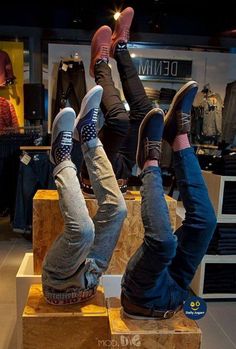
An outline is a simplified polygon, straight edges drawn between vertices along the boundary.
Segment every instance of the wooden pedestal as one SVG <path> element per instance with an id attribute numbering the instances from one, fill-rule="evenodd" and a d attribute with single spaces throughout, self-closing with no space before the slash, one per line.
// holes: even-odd
<path id="1" fill-rule="evenodd" d="M 116 298 L 109 298 L 107 303 L 108 305 L 108 312 L 111 335 L 111 344 L 117 348 L 132 348 L 149 349 L 153 348 L 158 349 L 199 349 L 201 344 L 201 331 L 195 321 L 188 319 L 183 312 L 180 312 L 170 319 L 164 320 L 134 320 L 123 315 L 120 305 L 120 300 Z"/>
<path id="2" fill-rule="evenodd" d="M 34 265 L 34 273 L 40 275 L 41 271 L 43 259 L 47 251 L 53 242 L 63 229 L 63 221 L 58 203 L 58 195 L 57 191 L 51 190 L 38 190 L 34 197 L 33 204 L 33 243 Z M 142 242 L 144 229 L 141 218 L 140 207 L 141 199 L 138 192 L 127 193 L 125 197 L 128 213 L 127 217 L 124 222 L 122 230 L 111 260 L 107 274 L 123 274 L 128 261 L 131 256 Z M 172 228 L 175 229 L 176 217 L 176 209 L 177 201 L 166 195 L 166 201 L 168 206 Z M 86 203 L 91 217 L 93 217 L 97 210 L 97 201 L 94 199 L 86 199 Z"/>
<path id="3" fill-rule="evenodd" d="M 63 306 L 55 306 L 47 304 L 43 297 L 41 284 L 33 284 L 30 289 L 28 299 L 23 314 L 23 349 L 72 349 L 99 348 L 100 341 L 105 340 L 109 340 L 110 336 L 108 316 L 107 310 L 105 304 L 103 289 L 99 286 L 96 296 L 91 300 L 85 303 Z"/>

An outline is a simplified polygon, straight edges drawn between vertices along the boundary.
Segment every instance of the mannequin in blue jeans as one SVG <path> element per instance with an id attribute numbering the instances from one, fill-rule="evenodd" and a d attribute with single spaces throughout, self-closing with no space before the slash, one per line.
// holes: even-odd
<path id="1" fill-rule="evenodd" d="M 45 257 L 43 264 L 42 278 L 43 292 L 47 302 L 56 305 L 72 304 L 88 300 L 95 295 L 100 276 L 107 268 L 119 236 L 120 230 L 126 215 L 126 208 L 123 196 L 116 181 L 112 167 L 97 136 L 96 129 L 97 116 L 103 90 L 101 86 L 96 86 L 87 93 L 82 102 L 80 112 L 75 121 L 75 113 L 72 108 L 65 108 L 55 117 L 52 128 L 52 141 L 50 159 L 55 166 L 53 174 L 59 195 L 59 203 L 65 226 L 64 231 L 54 242 Z M 81 142 L 81 146 L 95 194 L 98 202 L 98 210 L 93 220 L 90 218 L 76 173 L 76 167 L 71 160 L 71 152 L 74 139 Z"/>
<path id="2" fill-rule="evenodd" d="M 95 77 L 95 81 L 104 88 L 104 94 L 102 100 L 102 106 L 105 117 L 105 124 L 99 135 L 110 160 L 117 178 L 127 178 L 131 173 L 132 167 L 135 163 L 135 152 L 137 163 L 141 171 L 142 188 L 141 214 L 145 230 L 143 243 L 129 261 L 122 280 L 122 288 L 121 301 L 124 311 L 128 316 L 138 318 L 165 318 L 170 317 L 181 308 L 182 304 L 188 296 L 188 288 L 198 266 L 205 254 L 216 225 L 216 218 L 201 174 L 201 170 L 193 150 L 190 146 L 187 134 L 190 132 L 190 116 L 192 104 L 197 91 L 197 84 L 194 80 L 187 83 L 176 93 L 164 122 L 164 114 L 161 109 L 153 108 L 145 93 L 127 49 L 128 36 L 134 12 L 132 8 L 126 8 L 121 14 L 112 36 L 110 27 L 103 26 L 97 30 L 92 40 L 90 74 Z M 174 153 L 174 166 L 180 193 L 186 212 L 186 218 L 180 228 L 173 234 L 170 223 L 169 215 L 162 185 L 161 171 L 159 165 L 162 138 L 172 146 Z M 130 114 L 126 113 L 114 86 L 108 64 L 109 56 L 115 58 L 120 76 L 125 97 L 130 107 Z"/>
<path id="3" fill-rule="evenodd" d="M 198 266 L 206 252 L 216 226 L 216 219 L 213 208 L 209 199 L 207 189 L 203 180 L 200 167 L 194 152 L 189 143 L 188 136 L 190 129 L 190 114 L 193 101 L 197 91 L 197 85 L 196 81 L 189 81 L 176 94 L 164 121 L 164 114 L 161 109 L 149 112 L 145 117 L 140 126 L 137 153 L 137 163 L 142 170 L 141 175 L 142 182 L 141 193 L 142 198 L 141 209 L 142 218 L 145 230 L 143 243 L 129 261 L 122 282 L 121 302 L 125 313 L 131 318 L 155 318 L 159 319 L 170 318 L 181 308 L 188 295 L 188 288 Z M 166 140 L 172 147 L 174 155 L 174 167 L 177 183 L 186 213 L 182 226 L 173 233 L 171 228 L 167 206 L 165 201 L 159 164 L 161 144 L 162 139 Z"/>
<path id="4" fill-rule="evenodd" d="M 181 88 L 175 96 L 164 123 L 164 112 L 157 108 L 148 110 L 140 123 L 137 145 L 137 163 L 141 171 L 142 186 L 141 191 L 142 198 L 141 211 L 145 231 L 143 243 L 129 261 L 122 281 L 121 303 L 125 313 L 130 317 L 141 318 L 167 318 L 179 310 L 188 295 L 188 287 L 200 262 L 205 254 L 215 228 L 216 220 L 195 154 L 190 146 L 187 135 L 190 130 L 190 113 L 193 100 L 197 91 L 197 83 L 191 80 Z M 70 108 L 66 108 L 54 119 L 52 142 L 51 161 L 56 165 L 54 173 L 60 199 L 60 204 L 65 222 L 65 231 L 54 243 L 44 261 L 42 278 L 44 294 L 48 302 L 54 304 L 77 303 L 94 296 L 101 273 L 106 270 L 118 237 L 126 212 L 125 204 L 117 183 L 114 173 L 96 133 L 95 125 L 97 112 L 101 97 L 102 87 L 97 86 L 86 95 L 82 104 L 81 111 L 74 124 L 75 115 Z M 165 201 L 159 164 L 162 137 L 172 146 L 174 153 L 174 163 L 177 181 L 186 212 L 186 218 L 180 228 L 173 234 Z M 89 217 L 76 175 L 75 167 L 71 161 L 70 154 L 72 146 L 72 132 L 75 139 L 80 140 L 91 183 L 99 205 L 99 210 L 93 221 Z M 98 31 L 101 42 L 109 43 L 112 54 L 119 52 L 128 58 L 126 45 L 120 34 L 118 42 L 115 37 L 111 42 L 110 31 L 106 28 Z M 106 45 L 94 45 L 91 61 L 91 73 L 100 65 L 107 64 L 107 50 L 102 50 Z M 132 17 L 130 10 L 123 14 L 123 19 Z M 123 28 L 128 21 L 124 20 Z"/>

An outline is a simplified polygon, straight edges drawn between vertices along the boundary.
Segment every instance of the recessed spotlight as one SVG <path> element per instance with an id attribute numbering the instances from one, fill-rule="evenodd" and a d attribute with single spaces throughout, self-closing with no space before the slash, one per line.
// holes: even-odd
<path id="1" fill-rule="evenodd" d="M 119 17 L 121 15 L 119 14 L 121 13 L 117 11 L 114 15 L 115 16 L 113 16 L 116 21 Z"/>

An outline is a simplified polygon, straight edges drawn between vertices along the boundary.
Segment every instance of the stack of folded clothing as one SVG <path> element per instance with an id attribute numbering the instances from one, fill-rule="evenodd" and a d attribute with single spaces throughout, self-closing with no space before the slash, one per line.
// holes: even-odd
<path id="1" fill-rule="evenodd" d="M 231 255 L 236 255 L 236 224 L 230 223 L 231 224 L 227 223 L 228 224 L 218 224 L 216 230 L 210 243 L 208 249 L 207 254 Z"/>
<path id="2" fill-rule="evenodd" d="M 214 170 L 214 173 L 217 174 L 228 176 L 236 176 L 236 153 L 230 153 L 232 154 L 225 155 L 220 158 Z"/>
<path id="3" fill-rule="evenodd" d="M 173 101 L 172 100 L 176 93 L 176 90 L 168 88 L 161 88 L 160 93 L 160 104 L 169 104 Z"/>
<path id="4" fill-rule="evenodd" d="M 206 266 L 205 271 L 205 275 L 203 292 L 206 293 L 236 293 L 236 264 L 219 264 L 207 263 Z"/>
<path id="5" fill-rule="evenodd" d="M 236 181 L 226 181 L 224 187 L 223 201 L 222 208 L 222 214 L 236 214 Z"/>
<path id="6" fill-rule="evenodd" d="M 151 101 L 155 101 L 159 102 L 160 96 L 160 91 L 150 87 L 144 87 L 145 91 L 145 92 L 147 96 Z"/>

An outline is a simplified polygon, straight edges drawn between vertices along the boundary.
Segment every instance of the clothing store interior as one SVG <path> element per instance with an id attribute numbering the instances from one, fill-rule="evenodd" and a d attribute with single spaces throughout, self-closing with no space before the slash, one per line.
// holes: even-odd
<path id="1" fill-rule="evenodd" d="M 69 3 L 15 3 L 10 5 L 6 2 L 1 4 L 0 45 L 0 349 L 57 349 L 124 348 L 171 348 L 236 349 L 235 315 L 236 309 L 236 6 L 234 1 L 225 0 L 220 6 L 210 1 L 191 2 L 184 0 L 110 1 L 74 0 Z M 205 255 L 200 263 L 190 286 L 190 294 L 202 300 L 207 307 L 204 316 L 192 319 L 176 314 L 169 320 L 124 320 L 118 310 L 120 305 L 121 279 L 129 259 L 143 241 L 143 230 L 140 208 L 141 203 L 140 188 L 142 184 L 136 165 L 132 171 L 132 175 L 123 181 L 121 187 L 128 209 L 128 213 L 107 271 L 101 278 L 101 299 L 88 301 L 80 308 L 76 305 L 66 305 L 61 308 L 43 303 L 40 286 L 43 259 L 51 245 L 62 231 L 63 224 L 53 172 L 54 166 L 50 160 L 53 121 L 61 109 L 71 107 L 78 116 L 84 96 L 96 84 L 94 78 L 90 75 L 91 41 L 96 30 L 104 24 L 113 30 L 117 19 L 115 15 L 129 6 L 135 10 L 127 47 L 146 94 L 154 107 L 160 108 L 167 114 L 176 93 L 183 85 L 192 80 L 198 82 L 198 89 L 191 108 L 191 125 L 189 139 L 199 163 L 217 219 L 217 225 Z M 173 231 L 180 227 L 185 218 L 185 210 L 178 188 L 173 167 L 173 152 L 168 143 L 163 141 L 160 165 L 165 197 Z M 126 111 L 129 112 L 115 60 L 111 58 L 109 62 L 114 82 Z M 80 182 L 83 159 L 80 142 L 74 141 L 71 157 L 77 168 L 77 175 Z M 83 193 L 90 215 L 94 216 L 96 212 L 96 199 L 85 184 Z M 104 125 L 105 115 L 99 109 L 97 131 Z"/>

